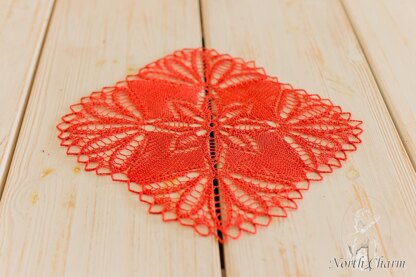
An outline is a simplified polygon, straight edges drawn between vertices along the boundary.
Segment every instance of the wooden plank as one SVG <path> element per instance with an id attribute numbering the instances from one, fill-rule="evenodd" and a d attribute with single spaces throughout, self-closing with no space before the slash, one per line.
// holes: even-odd
<path id="1" fill-rule="evenodd" d="M 416 87 L 416 79 L 414 75 L 416 68 L 416 20 L 416 2 L 411 0 L 394 1 L 390 0 L 367 0 L 365 1 L 344 1 L 344 5 L 371 67 L 396 126 L 414 166 L 416 167 L 416 110 L 414 106 L 416 102 L 416 95 L 414 91 Z"/>
<path id="2" fill-rule="evenodd" d="M 326 176 L 322 182 L 313 184 L 310 190 L 305 193 L 297 211 L 289 212 L 288 219 L 274 220 L 270 227 L 259 229 L 257 235 L 244 234 L 239 240 L 230 242 L 224 247 L 226 276 L 334 276 L 359 275 L 362 271 L 355 269 L 336 269 L 333 258 L 348 258 L 348 246 L 354 246 L 354 236 L 362 234 L 369 236 L 371 251 L 377 246 L 378 255 L 391 260 L 406 260 L 406 269 L 380 269 L 369 272 L 377 276 L 415 276 L 416 270 L 412 265 L 416 262 L 416 243 L 413 236 L 416 230 L 416 176 L 378 89 L 341 4 L 337 1 L 297 1 L 269 0 L 259 3 L 249 0 L 219 0 L 214 1 L 203 1 L 203 10 L 204 35 L 207 46 L 232 55 L 255 61 L 260 66 L 264 66 L 269 75 L 278 76 L 280 80 L 330 99 L 352 113 L 354 118 L 364 120 L 363 142 L 355 153 L 350 154 L 343 167 Z M 355 220 L 360 222 L 361 212 L 370 214 L 378 222 L 370 228 L 372 233 L 358 232 Z"/>
<path id="3" fill-rule="evenodd" d="M 54 0 L 42 0 L 38 1 L 26 0 L 20 1 L 8 0 L 0 1 L 0 70 L 1 74 L 0 81 L 0 195 L 1 193 L 11 159 L 27 101 L 32 80 L 51 13 Z"/>
<path id="4" fill-rule="evenodd" d="M 128 73 L 136 72 L 138 68 L 179 48 L 186 47 L 197 47 L 201 45 L 199 9 L 197 1 L 183 1 L 179 2 L 143 0 L 114 1 L 110 0 L 63 0 L 57 2 L 25 117 L 1 203 L 0 210 L 0 276 L 197 276 L 220 276 L 220 267 L 218 245 L 214 238 L 202 238 L 190 228 L 185 228 L 176 223 L 164 223 L 160 216 L 153 216 L 148 214 L 146 205 L 138 201 L 137 195 L 128 192 L 125 185 L 113 182 L 110 178 L 83 171 L 73 158 L 67 157 L 57 138 L 56 124 L 60 122 L 60 116 L 68 112 L 69 105 L 93 91 L 122 79 Z"/>

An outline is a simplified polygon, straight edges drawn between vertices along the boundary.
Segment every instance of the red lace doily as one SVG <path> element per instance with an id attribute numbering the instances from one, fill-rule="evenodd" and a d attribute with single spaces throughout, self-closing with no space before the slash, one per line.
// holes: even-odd
<path id="1" fill-rule="evenodd" d="M 309 189 L 310 181 L 322 180 L 322 173 L 332 172 L 333 167 L 341 167 L 341 161 L 346 159 L 346 152 L 355 150 L 361 133 L 361 121 L 351 120 L 351 115 L 329 101 L 279 82 L 276 78 L 266 75 L 263 69 L 255 66 L 254 62 L 248 62 L 206 49 L 185 49 L 174 53 L 144 67 L 135 75 L 128 76 L 125 81 L 118 82 L 114 87 L 105 87 L 101 90 L 81 99 L 80 103 L 71 106 L 72 112 L 62 117 L 62 122 L 57 126 L 60 131 L 61 146 L 67 146 L 67 154 L 77 156 L 78 162 L 84 163 L 86 171 L 95 171 L 99 175 L 109 175 L 115 180 L 127 183 L 130 191 L 139 194 L 141 200 L 150 204 L 149 212 L 162 214 L 164 221 L 178 220 L 181 224 L 193 226 L 200 235 L 213 235 L 221 241 L 231 238 L 238 238 L 243 230 L 255 234 L 257 225 L 268 225 L 273 217 L 287 217 L 287 209 L 298 208 L 294 200 L 302 198 L 301 190 Z"/>

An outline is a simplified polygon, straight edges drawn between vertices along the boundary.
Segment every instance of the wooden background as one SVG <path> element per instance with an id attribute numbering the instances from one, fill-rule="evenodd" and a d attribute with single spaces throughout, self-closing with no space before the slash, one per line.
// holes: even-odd
<path id="1" fill-rule="evenodd" d="M 416 276 L 416 108 L 416 0 L 230 0 L 0 0 L 0 193 L 0 276 L 288 276 Z M 240 239 L 221 246 L 212 238 L 203 238 L 175 223 L 163 223 L 160 217 L 147 215 L 147 207 L 121 185 L 113 185 L 110 179 L 86 172 L 60 147 L 55 126 L 71 104 L 90 92 L 112 84 L 155 59 L 185 47 L 201 47 L 203 43 L 207 47 L 255 61 L 281 80 L 328 98 L 364 122 L 363 142 L 342 167 L 306 192 L 298 210 L 290 213 L 287 219 L 275 220 L 269 228 L 261 228 L 256 235 L 243 235 Z M 370 237 L 385 260 L 406 260 L 405 268 L 364 271 L 331 267 L 331 259 L 346 257 L 348 241 L 355 232 L 353 220 L 359 210 L 371 211 L 378 220 Z"/>

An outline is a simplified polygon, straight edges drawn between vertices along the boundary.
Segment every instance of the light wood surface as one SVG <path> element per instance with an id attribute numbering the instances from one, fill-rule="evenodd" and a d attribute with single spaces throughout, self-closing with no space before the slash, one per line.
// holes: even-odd
<path id="1" fill-rule="evenodd" d="M 42 55 L 14 157 L 1 201 L 0 212 L 0 276 L 220 276 L 220 267 L 218 245 L 214 238 L 201 238 L 190 228 L 185 228 L 175 223 L 168 224 L 163 222 L 160 216 L 148 215 L 146 205 L 139 202 L 138 196 L 127 191 L 126 185 L 112 182 L 110 178 L 100 177 L 83 171 L 74 159 L 65 155 L 65 149 L 58 144 L 56 125 L 71 103 L 77 102 L 79 98 L 106 85 L 111 85 L 120 80 L 128 73 L 132 73 L 144 65 L 181 47 L 200 47 L 201 38 L 198 1 L 182 1 L 178 4 L 171 1 L 62 0 L 57 2 Z"/>
<path id="2" fill-rule="evenodd" d="M 280 80 L 330 99 L 352 113 L 354 118 L 364 120 L 362 142 L 357 152 L 352 153 L 342 168 L 327 176 L 323 182 L 313 184 L 299 204 L 299 210 L 290 213 L 287 219 L 275 220 L 269 228 L 260 229 L 256 236 L 244 235 L 237 241 L 231 241 L 225 245 L 225 268 L 228 276 L 352 276 L 364 274 L 368 276 L 416 276 L 416 244 L 413 237 L 416 230 L 416 180 L 415 173 L 401 143 L 370 70 L 343 9 L 339 1 L 262 1 L 260 6 L 256 1 L 245 0 L 241 1 L 206 1 L 202 2 L 206 46 L 234 55 L 255 60 L 258 65 L 263 66 L 270 75 L 278 76 Z M 369 273 L 356 270 L 330 268 L 330 259 L 347 256 L 348 236 L 354 234 L 354 217 L 360 209 L 370 210 L 380 219 L 372 237 L 378 246 L 379 253 L 390 259 L 405 259 L 408 265 L 406 269 L 377 270 Z"/>
<path id="3" fill-rule="evenodd" d="M 18 1 L 12 0 L 2 0 L 0 3 L 0 71 L 1 75 L 0 80 L 0 193 L 2 190 L 7 173 L 20 127 L 22 117 L 24 113 L 27 100 L 30 90 L 32 79 L 41 49 L 42 44 L 51 12 L 54 0 L 41 0 L 37 1 L 29 0 Z"/>
<path id="4" fill-rule="evenodd" d="M 416 72 L 416 2 L 412 0 L 368 0 L 364 1 L 346 0 L 344 5 L 351 19 L 352 24 L 359 39 L 382 93 L 391 114 L 414 166 L 416 167 L 416 80 L 415 76 Z"/>
<path id="5" fill-rule="evenodd" d="M 0 190 L 7 177 L 0 201 L 0 277 L 41 276 L 265 276 L 416 276 L 416 175 L 410 159 L 416 164 L 415 78 L 416 58 L 416 2 L 411 0 L 182 0 L 178 1 L 160 0 L 54 0 L 0 0 Z M 259 228 L 256 235 L 243 234 L 239 240 L 230 240 L 223 247 L 225 269 L 221 269 L 219 244 L 215 239 L 200 237 L 190 228 L 185 228 L 176 223 L 164 223 L 160 216 L 148 214 L 146 204 L 139 202 L 137 195 L 128 192 L 125 185 L 83 170 L 73 157 L 67 157 L 57 138 L 58 132 L 55 126 L 71 104 L 93 91 L 113 84 L 148 63 L 181 48 L 202 46 L 202 36 L 207 47 L 249 60 L 266 69 L 267 73 L 295 86 L 328 98 L 363 121 L 363 142 L 342 167 L 325 176 L 324 181 L 315 183 L 286 219 L 275 219 L 269 228 Z M 375 269 L 370 272 L 357 269 L 335 268 L 334 259 L 347 258 L 350 249 L 367 245 L 371 248 L 370 256 L 383 256 L 385 260 L 405 260 L 405 269 Z"/>

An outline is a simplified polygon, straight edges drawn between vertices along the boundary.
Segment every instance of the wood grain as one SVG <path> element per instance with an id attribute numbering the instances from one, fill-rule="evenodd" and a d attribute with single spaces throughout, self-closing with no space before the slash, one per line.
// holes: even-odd
<path id="1" fill-rule="evenodd" d="M 9 166 L 25 109 L 29 92 L 41 47 L 44 39 L 54 0 L 41 0 L 37 1 L 27 0 L 20 1 L 8 0 L 4 0 L 0 2 L 0 70 L 1 74 L 0 81 L 0 196 L 2 190 Z"/>
<path id="2" fill-rule="evenodd" d="M 379 0 L 354 1 L 346 0 L 344 5 L 363 48 L 390 112 L 394 120 L 414 167 L 416 167 L 416 111 L 415 107 L 416 99 L 416 80 L 415 76 L 416 68 L 416 2 L 411 0 L 396 1 L 392 0 Z"/>
<path id="3" fill-rule="evenodd" d="M 0 207 L 0 276 L 217 276 L 221 275 L 218 246 L 214 238 L 202 238 L 190 228 L 185 228 L 175 223 L 163 223 L 161 217 L 147 214 L 147 206 L 139 201 L 137 196 L 127 191 L 126 185 L 112 182 L 110 178 L 84 172 L 74 159 L 65 155 L 65 149 L 60 147 L 55 126 L 60 120 L 60 116 L 68 112 L 68 107 L 82 96 L 123 79 L 126 74 L 135 72 L 142 66 L 179 48 L 201 46 L 201 38 L 198 2 L 189 0 L 180 2 L 143 0 L 114 1 L 110 0 L 63 0 L 57 2 L 21 131 Z"/>
<path id="4" fill-rule="evenodd" d="M 243 235 L 240 240 L 229 242 L 225 247 L 225 267 L 228 276 L 354 276 L 364 274 L 368 276 L 416 276 L 416 242 L 413 237 L 416 230 L 416 176 L 385 105 L 351 26 L 340 2 L 329 0 L 322 1 L 270 0 L 260 2 L 247 0 L 223 0 L 209 1 L 205 0 L 202 7 L 206 46 L 250 60 L 254 60 L 271 75 L 278 76 L 280 80 L 330 99 L 352 113 L 354 118 L 364 120 L 362 142 L 357 152 L 352 153 L 341 168 L 326 176 L 323 182 L 313 184 L 310 191 L 305 193 L 297 211 L 289 213 L 288 218 L 274 221 L 270 227 L 259 229 L 257 235 Z M 362 212 L 368 212 L 377 222 L 366 235 L 377 247 L 378 254 L 390 260 L 406 260 L 406 269 L 385 269 L 363 272 L 359 270 L 335 268 L 333 258 L 347 258 L 348 249 L 357 234 L 357 224 Z"/>

